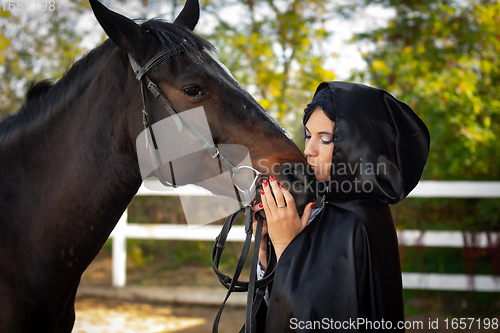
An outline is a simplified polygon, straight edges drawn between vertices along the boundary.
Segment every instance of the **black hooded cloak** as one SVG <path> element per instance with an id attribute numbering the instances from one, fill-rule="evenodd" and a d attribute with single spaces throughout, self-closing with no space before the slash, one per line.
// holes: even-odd
<path id="1" fill-rule="evenodd" d="M 385 91 L 359 84 L 343 82 L 325 82 L 318 87 L 315 96 L 320 92 L 327 95 L 329 110 L 323 108 L 328 117 L 334 121 L 334 147 L 330 179 L 327 192 L 323 197 L 323 208 L 310 224 L 290 243 L 281 256 L 270 295 L 265 332 L 273 333 L 290 332 L 311 332 L 331 330 L 354 332 L 362 331 L 379 332 L 388 331 L 399 332 L 405 329 L 396 329 L 399 322 L 404 320 L 401 271 L 397 235 L 388 204 L 394 204 L 406 197 L 418 182 L 428 155 L 430 137 L 427 128 L 410 107 L 396 99 Z"/>

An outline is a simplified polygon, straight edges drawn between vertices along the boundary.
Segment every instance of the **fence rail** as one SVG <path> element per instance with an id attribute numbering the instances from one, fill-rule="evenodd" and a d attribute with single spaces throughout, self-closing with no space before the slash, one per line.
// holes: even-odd
<path id="1" fill-rule="evenodd" d="M 135 224 L 129 222 L 126 210 L 112 233 L 112 286 L 117 287 L 123 287 L 126 283 L 126 239 L 190 240 L 206 240 L 213 241 L 220 231 L 220 226 L 207 225 Z M 461 291 L 470 290 L 496 292 L 500 292 L 500 277 L 488 275 L 445 274 L 429 273 L 416 273 L 402 272 L 403 287 L 407 289 L 451 290 Z M 421 181 L 408 197 L 484 198 L 500 198 L 500 182 L 494 181 L 487 182 L 457 181 Z M 466 246 L 463 231 L 442 231 L 398 230 L 399 245 L 408 246 L 441 247 L 456 247 L 460 248 Z M 146 180 L 138 191 L 137 195 L 146 196 L 169 196 L 176 195 L 207 196 L 207 191 L 197 189 L 193 186 L 186 186 L 175 189 L 163 187 L 163 191 L 154 191 L 150 188 L 160 188 L 155 180 Z M 465 232 L 466 236 L 474 237 L 474 246 L 484 248 L 500 243 L 500 234 L 493 232 L 478 232 L 473 234 Z M 228 236 L 228 241 L 244 242 L 245 237 L 243 226 L 234 226 Z"/>

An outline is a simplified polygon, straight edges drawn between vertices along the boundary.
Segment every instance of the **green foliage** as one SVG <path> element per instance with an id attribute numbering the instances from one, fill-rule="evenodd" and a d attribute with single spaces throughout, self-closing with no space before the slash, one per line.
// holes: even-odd
<path id="1" fill-rule="evenodd" d="M 467 274 L 466 260 L 463 255 L 463 249 L 459 248 L 427 248 L 408 247 L 401 250 L 402 267 L 402 271 L 407 272 L 437 273 L 448 274 Z M 489 275 L 493 274 L 491 255 L 489 249 L 474 249 L 474 256 L 472 264 L 473 272 L 477 274 Z"/>
<path id="2" fill-rule="evenodd" d="M 377 49 L 363 56 L 369 65 L 367 71 L 356 75 L 356 79 L 368 79 L 373 85 L 387 90 L 409 104 L 426 123 L 431 133 L 431 151 L 424 175 L 427 179 L 492 180 L 500 178 L 500 142 L 498 138 L 500 131 L 500 69 L 498 28 L 500 24 L 500 3 L 480 1 L 457 2 L 453 1 L 411 1 L 408 6 L 393 0 L 397 13 L 388 27 L 357 36 L 357 40 L 368 40 L 374 43 Z"/>
<path id="3" fill-rule="evenodd" d="M 440 324 L 439 328 L 442 328 L 444 319 L 459 318 L 459 317 L 468 318 L 493 318 L 497 317 L 500 310 L 499 293 L 479 292 L 465 292 L 445 291 L 423 290 L 403 290 L 403 294 L 405 305 L 405 315 L 408 317 L 412 315 L 421 314 L 425 322 L 440 317 Z"/>
<path id="4" fill-rule="evenodd" d="M 500 199 L 457 199 L 435 198 L 410 198 L 390 207 L 397 229 L 444 230 L 492 231 L 500 231 Z"/>

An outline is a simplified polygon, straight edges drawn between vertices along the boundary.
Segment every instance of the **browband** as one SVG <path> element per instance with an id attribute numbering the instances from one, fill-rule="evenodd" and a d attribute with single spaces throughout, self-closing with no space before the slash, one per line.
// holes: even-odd
<path id="1" fill-rule="evenodd" d="M 137 80 L 141 81 L 142 77 L 147 74 L 166 59 L 166 58 L 177 54 L 183 52 L 182 48 L 175 47 L 162 52 L 161 52 L 149 60 L 145 65 L 141 67 L 133 58 L 129 52 L 128 54 L 129 60 L 136 75 Z"/>

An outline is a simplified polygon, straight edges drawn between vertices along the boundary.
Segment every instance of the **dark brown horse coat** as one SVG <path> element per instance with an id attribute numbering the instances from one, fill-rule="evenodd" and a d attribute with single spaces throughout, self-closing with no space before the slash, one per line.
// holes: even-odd
<path id="1" fill-rule="evenodd" d="M 265 111 L 226 71 L 207 51 L 214 49 L 208 42 L 191 32 L 200 17 L 198 0 L 189 0 L 174 23 L 153 19 L 139 25 L 124 16 L 109 10 L 97 0 L 90 0 L 94 14 L 110 38 L 79 61 L 56 83 L 41 82 L 31 89 L 26 102 L 19 111 L 0 122 L 0 333 L 66 333 L 72 330 L 75 317 L 74 301 L 81 275 L 97 254 L 142 183 L 137 156 L 136 139 L 143 130 L 141 89 L 129 62 L 128 53 L 142 66 L 158 53 L 173 47 L 182 49 L 182 53 L 168 58 L 150 73 L 151 78 L 180 112 L 203 106 L 215 144 L 236 144 L 246 148 L 262 173 L 268 174 L 272 166 L 305 166 L 305 158 L 295 144 Z M 216 164 L 211 171 L 205 162 L 213 159 L 206 153 L 198 164 L 185 165 L 180 175 L 191 181 L 189 176 L 209 174 L 220 167 Z M 156 122 L 170 115 L 151 93 L 145 92 L 151 122 Z M 289 172 L 282 178 L 298 182 L 301 174 Z M 310 200 L 303 190 L 300 201 L 303 207 Z"/>

